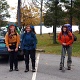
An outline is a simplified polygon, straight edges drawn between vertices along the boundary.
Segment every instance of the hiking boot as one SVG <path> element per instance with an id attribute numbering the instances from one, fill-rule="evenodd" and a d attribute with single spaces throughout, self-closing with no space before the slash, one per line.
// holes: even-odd
<path id="1" fill-rule="evenodd" d="M 15 71 L 19 71 L 18 67 L 17 69 L 16 67 Z"/>
<path id="2" fill-rule="evenodd" d="M 13 70 L 14 69 L 10 69 L 9 72 L 12 72 Z"/>
<path id="3" fill-rule="evenodd" d="M 71 70 L 71 66 L 68 66 L 68 70 Z"/>
<path id="4" fill-rule="evenodd" d="M 32 69 L 32 72 L 36 72 L 36 69 Z"/>
<path id="5" fill-rule="evenodd" d="M 62 70 L 62 67 L 60 67 L 59 70 Z"/>
<path id="6" fill-rule="evenodd" d="M 25 69 L 26 70 L 23 72 L 28 72 L 29 70 L 30 69 Z"/>
<path id="7" fill-rule="evenodd" d="M 68 70 L 71 70 L 71 63 L 67 63 Z"/>
<path id="8" fill-rule="evenodd" d="M 59 70 L 62 70 L 62 63 L 60 61 L 60 66 Z"/>

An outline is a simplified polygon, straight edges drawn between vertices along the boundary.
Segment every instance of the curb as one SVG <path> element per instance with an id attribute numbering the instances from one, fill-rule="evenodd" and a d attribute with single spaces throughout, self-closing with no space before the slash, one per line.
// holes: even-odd
<path id="1" fill-rule="evenodd" d="M 43 49 L 36 49 L 37 52 L 45 52 L 45 50 Z"/>

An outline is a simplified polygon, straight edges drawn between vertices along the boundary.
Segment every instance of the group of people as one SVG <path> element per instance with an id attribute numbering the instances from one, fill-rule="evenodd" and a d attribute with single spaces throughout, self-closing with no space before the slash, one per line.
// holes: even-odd
<path id="1" fill-rule="evenodd" d="M 36 35 L 34 29 L 31 25 L 27 25 L 25 29 L 25 31 L 22 36 L 21 38 L 22 38 L 21 44 L 21 48 L 24 53 L 25 57 L 25 66 L 26 64 L 25 72 L 28 72 L 29 70 L 29 56 L 30 56 L 32 63 L 32 72 L 35 72 L 36 71 L 35 66 L 36 52 L 35 48 L 36 49 L 37 40 Z M 10 70 L 8 71 L 12 72 L 13 71 L 13 67 L 15 71 L 19 71 L 18 66 L 18 46 L 20 43 L 20 36 L 17 32 L 16 30 L 16 26 L 12 24 L 8 26 L 8 31 L 5 36 L 5 42 L 8 49 L 9 54 L 10 58 Z"/>
<path id="2" fill-rule="evenodd" d="M 29 25 L 27 25 L 25 29 L 25 31 L 22 36 L 21 39 L 22 39 L 21 43 L 21 47 L 24 53 L 25 57 L 25 63 L 26 67 L 25 68 L 25 72 L 28 72 L 29 70 L 29 58 L 31 58 L 32 66 L 32 72 L 35 72 L 36 71 L 35 67 L 36 53 L 36 48 L 37 40 L 35 31 L 33 26 Z M 8 50 L 10 57 L 10 70 L 8 71 L 12 72 L 13 70 L 13 66 L 15 70 L 15 71 L 19 71 L 18 66 L 18 56 L 17 58 L 18 54 L 18 46 L 20 43 L 20 36 L 17 32 L 15 26 L 16 25 L 9 25 L 8 27 L 8 31 L 5 36 L 5 42 L 8 49 Z M 71 70 L 71 65 L 72 61 L 71 57 L 72 53 L 73 36 L 72 33 L 71 33 L 66 25 L 63 25 L 61 29 L 61 31 L 58 36 L 58 40 L 62 46 L 62 48 L 61 52 L 63 53 L 63 47 L 67 48 L 66 49 L 65 54 L 67 51 L 68 56 L 67 63 L 68 70 Z M 60 68 L 58 69 L 62 70 L 62 53 L 61 55 Z"/>

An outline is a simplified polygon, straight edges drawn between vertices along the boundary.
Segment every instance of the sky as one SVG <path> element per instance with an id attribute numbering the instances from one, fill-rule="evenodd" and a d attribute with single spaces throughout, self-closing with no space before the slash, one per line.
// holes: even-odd
<path id="1" fill-rule="evenodd" d="M 12 16 L 9 18 L 7 18 L 7 21 L 17 22 L 16 21 L 17 9 L 18 0 L 6 0 L 9 6 L 10 6 L 9 10 L 9 14 Z M 30 0 L 20 0 L 24 2 L 25 1 L 25 4 L 28 4 L 28 2 L 32 2 Z M 15 9 L 12 9 L 13 6 Z"/>
<path id="2" fill-rule="evenodd" d="M 9 21 L 15 22 L 16 20 L 17 7 L 17 0 L 6 0 L 9 6 L 10 6 L 9 10 L 9 14 L 12 16 L 6 20 Z M 16 8 L 12 10 L 11 8 L 13 7 Z"/>

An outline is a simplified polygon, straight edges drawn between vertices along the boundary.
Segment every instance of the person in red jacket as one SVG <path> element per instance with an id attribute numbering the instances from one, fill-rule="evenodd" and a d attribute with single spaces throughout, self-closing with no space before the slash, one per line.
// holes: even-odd
<path id="1" fill-rule="evenodd" d="M 61 31 L 58 36 L 58 40 L 62 46 L 62 51 L 61 51 L 63 54 L 63 49 L 65 46 L 65 54 L 67 51 L 68 56 L 67 63 L 68 70 L 71 70 L 71 65 L 72 61 L 71 57 L 72 53 L 72 49 L 73 37 L 72 33 L 69 31 L 67 26 L 62 26 Z M 61 55 L 61 59 L 60 66 L 60 70 L 62 70 L 62 53 Z"/>

